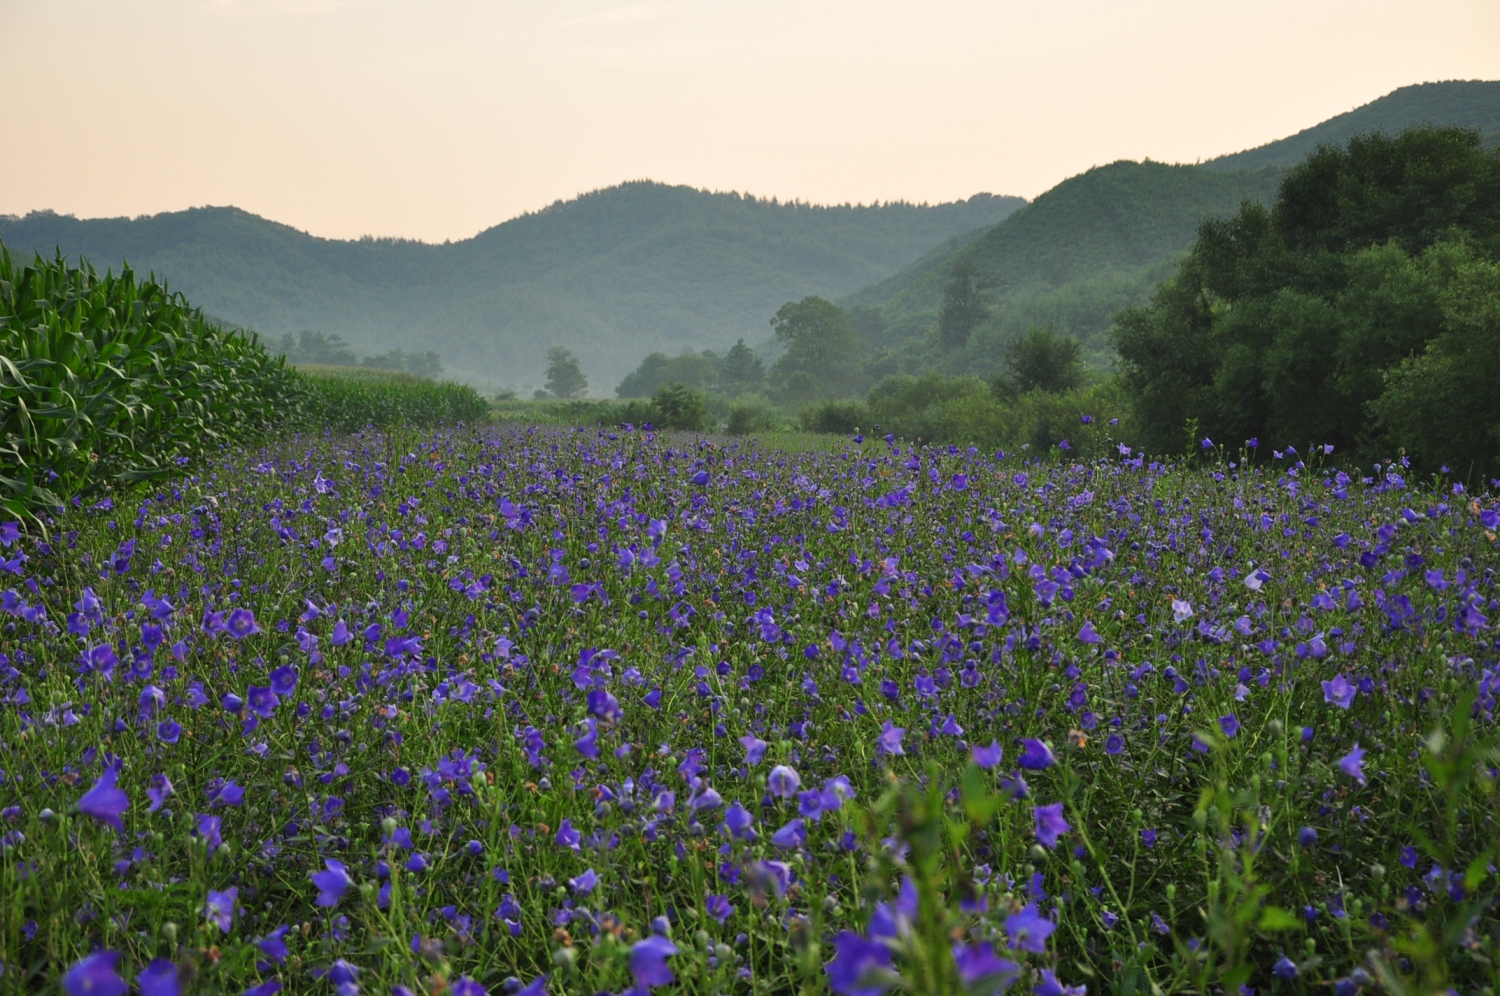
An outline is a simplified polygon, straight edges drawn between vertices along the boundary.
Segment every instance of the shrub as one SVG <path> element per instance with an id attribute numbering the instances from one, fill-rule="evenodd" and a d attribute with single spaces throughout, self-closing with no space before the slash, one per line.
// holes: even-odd
<path id="1" fill-rule="evenodd" d="M 776 425 L 775 415 L 769 403 L 759 396 L 751 395 L 740 398 L 731 406 L 728 417 L 727 431 L 732 435 L 744 435 L 771 430 Z"/>
<path id="2" fill-rule="evenodd" d="M 837 400 L 824 402 L 805 409 L 798 418 L 801 426 L 805 431 L 846 435 L 852 433 L 861 426 L 868 426 L 871 421 L 871 411 L 865 403 L 857 400 Z"/>
<path id="3" fill-rule="evenodd" d="M 672 383 L 659 388 L 652 399 L 651 405 L 656 415 L 655 422 L 658 427 L 691 431 L 701 431 L 707 428 L 711 419 L 705 399 L 702 393 L 679 383 Z"/>

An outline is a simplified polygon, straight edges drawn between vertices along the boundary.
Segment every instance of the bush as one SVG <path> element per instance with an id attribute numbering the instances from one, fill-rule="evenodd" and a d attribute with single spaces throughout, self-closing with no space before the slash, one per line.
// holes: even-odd
<path id="1" fill-rule="evenodd" d="M 861 426 L 870 426 L 872 413 L 865 403 L 857 400 L 837 400 L 824 402 L 805 409 L 799 417 L 799 423 L 805 431 L 846 435 L 853 433 Z"/>
<path id="2" fill-rule="evenodd" d="M 727 430 L 732 435 L 744 435 L 768 431 L 774 428 L 776 423 L 774 412 L 769 403 L 758 396 L 750 395 L 737 400 L 729 410 Z"/>
<path id="3" fill-rule="evenodd" d="M 656 414 L 656 427 L 689 431 L 701 431 L 707 428 L 711 420 L 706 402 L 702 393 L 679 383 L 674 383 L 660 387 L 653 396 L 651 404 Z"/>
<path id="4" fill-rule="evenodd" d="M 272 357 L 253 333 L 225 330 L 211 323 L 180 294 L 153 280 L 139 281 L 130 269 L 100 278 L 86 261 L 73 268 L 61 256 L 19 267 L 0 245 L 0 498 L 0 507 L 10 516 L 34 515 L 38 509 L 56 507 L 66 497 L 169 474 L 195 458 L 250 439 L 274 424 L 297 419 L 305 394 L 299 377 L 278 357 Z"/>

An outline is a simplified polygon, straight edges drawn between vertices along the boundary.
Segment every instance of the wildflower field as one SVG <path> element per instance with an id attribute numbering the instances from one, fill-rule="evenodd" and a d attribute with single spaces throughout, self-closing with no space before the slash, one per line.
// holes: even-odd
<path id="1" fill-rule="evenodd" d="M 1116 444 L 1089 463 L 860 439 L 806 453 L 636 431 L 481 428 L 299 437 L 201 465 L 191 476 L 92 498 L 31 526 L 0 525 L 0 989 L 78 994 L 293 993 L 920 993 L 1493 993 L 1497 976 L 1495 744 L 1495 502 L 1448 483 L 1405 481 L 1401 464 L 1338 470 L 1331 455 L 1251 450 L 1192 463 L 1153 463 Z"/>

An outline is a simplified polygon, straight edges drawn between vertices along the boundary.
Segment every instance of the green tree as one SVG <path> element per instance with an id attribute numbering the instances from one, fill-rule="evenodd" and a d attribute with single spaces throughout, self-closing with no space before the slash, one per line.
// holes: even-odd
<path id="1" fill-rule="evenodd" d="M 741 337 L 727 352 L 720 364 L 719 371 L 719 382 L 725 393 L 733 395 L 755 390 L 762 384 L 765 378 L 765 366 Z"/>
<path id="2" fill-rule="evenodd" d="M 993 297 L 989 292 L 999 281 L 993 274 L 982 274 L 968 260 L 958 260 L 952 267 L 950 280 L 945 287 L 938 322 L 939 340 L 944 349 L 955 350 L 967 346 L 973 330 L 989 317 Z"/>
<path id="3" fill-rule="evenodd" d="M 1025 393 L 1036 390 L 1054 393 L 1070 390 L 1080 386 L 1085 378 L 1081 357 L 1081 345 L 1078 340 L 1069 336 L 1059 336 L 1049 327 L 1037 327 L 1009 342 L 1002 361 L 1007 375 L 999 382 L 1000 393 Z"/>
<path id="4" fill-rule="evenodd" d="M 846 397 L 856 392 L 860 378 L 861 343 L 847 312 L 821 297 L 813 296 L 783 305 L 771 320 L 777 339 L 786 345 L 786 351 L 773 367 L 773 374 L 785 393 L 794 400 L 803 401 L 818 397 Z"/>
<path id="5" fill-rule="evenodd" d="M 587 389 L 588 383 L 580 368 L 578 359 L 568 349 L 559 346 L 550 348 L 547 354 L 546 389 L 551 396 L 562 399 L 570 399 L 582 396 Z"/>
<path id="6" fill-rule="evenodd" d="M 1454 320 L 1441 301 L 1462 267 L 1500 253 L 1500 151 L 1485 148 L 1473 130 L 1424 127 L 1393 136 L 1359 135 L 1343 147 L 1324 146 L 1285 176 L 1271 210 L 1247 203 L 1233 218 L 1205 221 L 1189 254 L 1144 308 L 1127 309 L 1116 318 L 1114 339 L 1147 449 L 1175 449 L 1188 419 L 1196 423 L 1198 433 L 1232 445 L 1254 436 L 1273 446 L 1327 443 L 1379 457 L 1400 439 L 1440 438 L 1416 431 L 1417 396 L 1429 398 L 1439 359 L 1416 363 L 1404 374 L 1409 400 L 1396 407 L 1379 403 L 1397 369 L 1451 329 Z M 1460 353 L 1456 338 L 1436 352 L 1451 357 Z M 1378 423 L 1368 417 L 1375 408 L 1386 413 Z"/>

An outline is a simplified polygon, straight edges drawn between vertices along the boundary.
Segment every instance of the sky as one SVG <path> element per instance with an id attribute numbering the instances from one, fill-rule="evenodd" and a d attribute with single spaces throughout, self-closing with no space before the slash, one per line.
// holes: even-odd
<path id="1" fill-rule="evenodd" d="M 1191 162 L 1276 140 L 1410 83 L 1449 79 L 1500 79 L 1500 1 L 1468 0 L 633 0 L 0 0 L 0 136 L 0 214 L 46 209 L 88 217 L 148 214 L 203 205 L 233 205 L 324 237 L 396 236 L 437 242 L 462 239 L 526 211 L 626 180 L 644 179 L 821 203 L 955 200 L 981 191 L 1034 197 L 1070 175 L 1119 159 Z"/>

